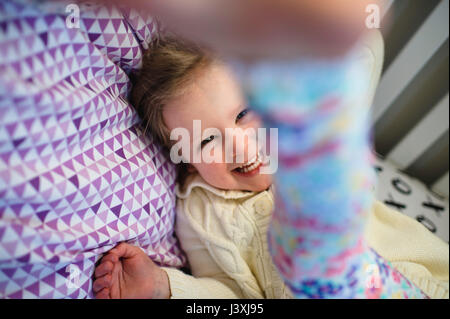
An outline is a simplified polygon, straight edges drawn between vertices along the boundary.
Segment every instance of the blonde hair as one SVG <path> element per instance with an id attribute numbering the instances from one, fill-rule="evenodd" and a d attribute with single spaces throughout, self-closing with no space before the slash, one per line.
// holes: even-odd
<path id="1" fill-rule="evenodd" d="M 144 133 L 150 133 L 159 144 L 162 145 L 167 153 L 173 143 L 170 139 L 170 133 L 164 122 L 163 115 L 163 110 L 167 101 L 181 93 L 194 78 L 197 73 L 202 70 L 211 65 L 214 59 L 210 52 L 193 43 L 174 37 L 163 37 L 154 43 L 145 54 L 143 58 L 143 65 L 141 69 L 133 79 L 134 84 L 130 96 L 130 101 L 136 110 L 141 119 Z M 177 181 L 182 184 L 187 176 L 187 164 L 181 162 L 178 166 L 178 176 Z"/>

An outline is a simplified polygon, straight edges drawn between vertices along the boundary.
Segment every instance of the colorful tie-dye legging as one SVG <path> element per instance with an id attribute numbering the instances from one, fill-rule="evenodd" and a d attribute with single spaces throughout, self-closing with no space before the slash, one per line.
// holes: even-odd
<path id="1" fill-rule="evenodd" d="M 269 246 L 274 262 L 285 281 L 297 298 L 427 298 L 423 292 L 394 269 L 392 265 L 367 246 L 363 235 L 365 223 L 372 203 L 372 194 L 375 178 L 371 163 L 371 153 L 369 139 L 369 102 L 366 98 L 369 80 L 368 71 L 354 58 L 353 53 L 338 61 L 305 61 L 285 63 L 259 63 L 241 75 L 244 86 L 247 92 L 250 105 L 259 111 L 265 120 L 266 127 L 278 127 L 279 166 L 276 175 L 277 196 L 274 214 L 269 233 Z"/>

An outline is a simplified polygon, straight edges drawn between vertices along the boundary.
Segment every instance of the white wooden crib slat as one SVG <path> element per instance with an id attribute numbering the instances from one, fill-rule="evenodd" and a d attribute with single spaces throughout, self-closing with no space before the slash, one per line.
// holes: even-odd
<path id="1" fill-rule="evenodd" d="M 415 127 L 405 136 L 387 156 L 388 159 L 394 163 L 401 169 L 405 169 L 416 160 L 419 156 L 425 152 L 427 148 L 431 145 L 444 133 L 448 130 L 449 124 L 449 95 L 447 94 Z"/>
<path id="2" fill-rule="evenodd" d="M 448 26 L 449 20 L 449 0 L 444 0 L 438 5 L 411 39 L 405 46 L 390 66 L 386 71 L 381 80 L 375 97 L 373 109 L 373 121 L 376 122 L 392 104 L 399 95 L 407 86 L 438 49 L 446 40 L 449 34 Z"/>
<path id="3" fill-rule="evenodd" d="M 440 178 L 432 187 L 432 190 L 437 193 L 448 198 L 449 196 L 449 172 L 448 172 Z"/>

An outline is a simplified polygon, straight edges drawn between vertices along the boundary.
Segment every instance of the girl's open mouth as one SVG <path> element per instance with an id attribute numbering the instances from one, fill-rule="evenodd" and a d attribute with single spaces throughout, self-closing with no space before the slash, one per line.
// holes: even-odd
<path id="1" fill-rule="evenodd" d="M 232 171 L 240 175 L 247 176 L 251 176 L 258 173 L 259 169 L 262 164 L 262 162 L 259 156 L 257 155 L 256 157 L 248 162 L 237 168 Z"/>

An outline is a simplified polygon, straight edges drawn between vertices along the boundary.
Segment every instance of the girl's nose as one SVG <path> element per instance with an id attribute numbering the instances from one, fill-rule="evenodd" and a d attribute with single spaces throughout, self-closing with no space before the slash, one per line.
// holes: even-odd
<path id="1" fill-rule="evenodd" d="M 233 157 L 233 163 L 245 163 L 254 158 L 257 154 L 257 147 L 256 132 L 236 130 L 234 138 Z"/>

